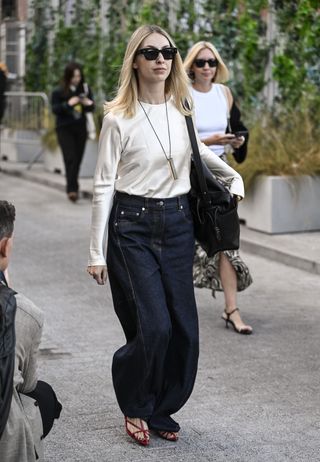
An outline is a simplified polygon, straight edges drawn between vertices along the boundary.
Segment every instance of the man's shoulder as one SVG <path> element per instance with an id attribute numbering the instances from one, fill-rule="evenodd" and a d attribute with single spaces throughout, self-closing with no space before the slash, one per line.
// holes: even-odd
<path id="1" fill-rule="evenodd" d="M 43 317 L 44 319 L 43 311 L 28 298 L 25 295 L 18 293 L 15 295 L 17 304 L 17 309 L 23 317 L 30 320 L 39 325 L 38 326 L 38 327 L 42 327 L 43 323 Z"/>

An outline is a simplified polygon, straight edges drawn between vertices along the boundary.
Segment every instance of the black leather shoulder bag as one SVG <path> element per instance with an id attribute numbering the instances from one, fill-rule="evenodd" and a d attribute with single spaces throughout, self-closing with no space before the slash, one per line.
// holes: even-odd
<path id="1" fill-rule="evenodd" d="M 215 178 L 206 165 L 201 159 L 198 146 L 195 135 L 193 122 L 191 116 L 186 116 L 186 121 L 192 148 L 193 155 L 192 155 L 190 176 L 191 188 L 189 195 L 190 205 L 194 223 L 194 230 L 196 239 L 207 254 L 210 257 L 218 252 L 228 250 L 235 250 L 239 248 L 240 225 L 237 210 L 237 200 L 221 182 Z"/>

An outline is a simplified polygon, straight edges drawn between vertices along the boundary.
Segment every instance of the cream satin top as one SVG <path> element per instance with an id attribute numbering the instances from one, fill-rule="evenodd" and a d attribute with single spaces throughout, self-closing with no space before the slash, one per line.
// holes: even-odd
<path id="1" fill-rule="evenodd" d="M 167 160 L 155 135 L 141 107 L 137 105 L 136 115 L 131 118 L 125 118 L 118 114 L 109 113 L 105 116 L 99 140 L 99 154 L 94 178 L 92 212 L 89 266 L 105 265 L 108 222 L 113 202 L 114 191 L 120 191 L 132 195 L 156 198 L 170 198 L 188 193 L 190 189 L 190 170 L 191 148 L 185 118 L 176 108 L 172 98 L 167 103 L 172 149 L 172 156 L 178 176 L 177 181 L 172 178 Z M 229 186 L 231 193 L 244 197 L 244 188 L 241 176 L 217 156 L 198 139 L 200 154 L 209 168 L 217 177 L 221 177 Z M 169 144 L 165 104 L 154 105 L 142 103 L 144 108 L 148 115 L 168 156 Z"/>

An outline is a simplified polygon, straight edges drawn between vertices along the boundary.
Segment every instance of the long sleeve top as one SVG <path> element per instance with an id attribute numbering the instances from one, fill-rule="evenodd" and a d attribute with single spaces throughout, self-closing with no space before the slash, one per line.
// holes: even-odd
<path id="1" fill-rule="evenodd" d="M 78 125 L 85 124 L 86 120 L 85 115 L 86 112 L 92 112 L 95 108 L 94 104 L 90 106 L 85 106 L 81 104 L 75 106 L 71 106 L 67 103 L 72 96 L 78 96 L 85 93 L 83 88 L 81 85 L 74 89 L 70 88 L 66 94 L 62 87 L 57 88 L 52 92 L 51 99 L 52 110 L 56 117 L 56 128 L 65 127 L 71 125 Z M 88 87 L 87 97 L 91 100 L 93 100 L 93 95 L 91 89 Z"/>
<path id="2" fill-rule="evenodd" d="M 104 119 L 99 141 L 99 151 L 93 187 L 92 218 L 89 262 L 89 266 L 105 265 L 105 247 L 107 243 L 107 233 L 109 216 L 112 208 L 114 191 L 120 191 L 132 195 L 155 198 L 169 198 L 189 193 L 190 187 L 191 144 L 188 134 L 185 118 L 177 109 L 172 98 L 167 102 L 168 116 L 172 148 L 172 157 L 177 173 L 178 179 L 174 180 L 171 175 L 167 160 L 159 142 L 142 108 L 138 104 L 135 116 L 131 118 L 125 118 L 118 114 L 108 113 Z M 214 175 L 223 179 L 229 186 L 231 193 L 244 197 L 244 190 L 242 178 L 237 172 L 220 159 L 198 139 L 200 155 Z M 142 103 L 145 110 L 168 156 L 169 152 L 169 140 L 165 104 L 154 105 Z"/>

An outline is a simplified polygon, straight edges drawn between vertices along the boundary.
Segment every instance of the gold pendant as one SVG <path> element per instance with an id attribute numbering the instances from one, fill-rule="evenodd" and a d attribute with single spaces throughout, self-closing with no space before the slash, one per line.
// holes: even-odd
<path id="1" fill-rule="evenodd" d="M 170 168 L 171 174 L 174 180 L 177 180 L 178 178 L 178 177 L 174 163 L 173 159 L 172 158 L 168 158 L 168 163 Z"/>

